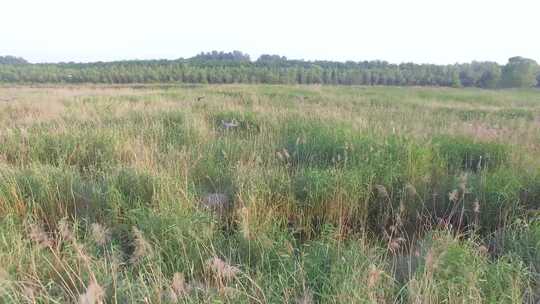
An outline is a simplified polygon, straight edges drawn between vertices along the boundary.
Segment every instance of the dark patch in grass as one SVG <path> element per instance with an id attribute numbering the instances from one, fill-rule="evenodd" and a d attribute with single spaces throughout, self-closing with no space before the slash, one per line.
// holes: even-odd
<path id="1" fill-rule="evenodd" d="M 475 109 L 467 109 L 469 110 L 454 108 L 439 108 L 432 111 L 436 115 L 445 116 L 454 115 L 458 117 L 461 121 L 468 121 L 481 120 L 486 118 L 491 117 L 502 119 L 509 119 L 509 120 L 522 118 L 529 121 L 534 119 L 534 115 L 531 110 L 523 109 L 504 109 L 496 111 L 490 111 Z"/>
<path id="2" fill-rule="evenodd" d="M 194 192 L 201 197 L 208 193 L 222 193 L 226 194 L 230 197 L 233 197 L 235 190 L 233 174 L 233 163 L 228 156 L 226 147 L 219 143 L 214 146 L 208 147 L 210 152 L 202 158 L 192 170 L 192 177 L 195 187 Z"/>
<path id="3" fill-rule="evenodd" d="M 155 193 L 155 189 L 158 184 L 155 180 L 155 178 L 148 174 L 143 172 L 138 172 L 132 169 L 122 169 L 114 176 L 111 182 L 112 187 L 120 194 L 123 201 L 131 205 L 137 202 L 147 204 L 151 204 Z"/>
<path id="4" fill-rule="evenodd" d="M 483 110 L 472 109 L 468 110 L 452 108 L 440 108 L 433 111 L 435 115 L 445 116 L 454 115 L 458 117 L 461 121 L 470 121 L 482 119 L 486 117 L 490 114 L 490 112 Z"/>
<path id="5" fill-rule="evenodd" d="M 401 137 L 393 136 L 378 139 L 373 137 L 355 132 L 348 125 L 327 123 L 314 120 L 289 120 L 282 132 L 282 144 L 291 156 L 289 162 L 292 168 L 314 167 L 319 168 L 356 168 L 375 176 L 380 183 L 391 184 L 404 175 L 409 157 L 409 150 L 418 148 L 409 144 L 407 140 Z"/>
<path id="6" fill-rule="evenodd" d="M 496 112 L 495 113 L 496 116 L 506 119 L 519 119 L 521 118 L 529 121 L 534 120 L 534 115 L 532 111 L 525 109 L 515 108 L 513 109 L 503 109 Z"/>
<path id="7" fill-rule="evenodd" d="M 504 164 L 508 158 L 508 150 L 507 146 L 501 144 L 488 142 L 476 142 L 472 139 L 467 137 L 459 136 L 440 135 L 433 138 L 433 144 L 437 152 L 446 162 L 449 170 L 453 172 L 461 170 L 473 171 L 475 172 L 486 169 L 494 169 Z"/>

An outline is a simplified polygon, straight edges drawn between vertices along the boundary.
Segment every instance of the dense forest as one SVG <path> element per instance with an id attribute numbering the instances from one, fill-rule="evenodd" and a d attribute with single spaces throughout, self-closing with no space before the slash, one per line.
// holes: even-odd
<path id="1" fill-rule="evenodd" d="M 168 60 L 136 60 L 109 62 L 79 63 L 29 63 L 22 58 L 11 56 L 0 56 L 0 82 L 7 83 L 108 83 L 112 84 L 174 82 L 185 83 L 257 83 L 280 84 L 313 84 L 427 86 L 468 87 L 492 88 L 527 87 L 540 86 L 540 68 L 534 60 L 521 57 L 511 57 L 506 65 L 502 66 L 494 62 L 476 62 L 461 64 L 444 65 L 408 63 L 394 64 L 383 61 L 340 62 L 292 60 L 276 55 L 263 55 L 253 62 L 248 55 L 238 51 L 228 52 L 212 51 L 186 59 Z"/>

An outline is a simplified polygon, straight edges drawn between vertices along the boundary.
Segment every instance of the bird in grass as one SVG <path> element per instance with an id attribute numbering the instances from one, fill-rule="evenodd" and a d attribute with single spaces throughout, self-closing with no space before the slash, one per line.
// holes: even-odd
<path id="1" fill-rule="evenodd" d="M 226 214 L 232 207 L 232 202 L 227 194 L 223 193 L 211 193 L 202 198 L 202 206 L 216 213 L 217 215 L 222 216 Z"/>
<path id="2" fill-rule="evenodd" d="M 229 122 L 227 122 L 223 120 L 221 120 L 222 127 L 227 130 L 235 128 L 239 126 L 239 123 L 234 119 Z"/>

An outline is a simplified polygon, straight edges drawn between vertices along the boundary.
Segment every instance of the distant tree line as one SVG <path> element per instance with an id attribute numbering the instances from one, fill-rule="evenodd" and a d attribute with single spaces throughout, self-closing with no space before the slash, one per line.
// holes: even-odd
<path id="1" fill-rule="evenodd" d="M 5 65 L 13 65 L 24 64 L 28 64 L 28 62 L 24 59 L 19 57 L 11 56 L 0 56 L 0 64 Z"/>
<path id="2" fill-rule="evenodd" d="M 431 86 L 495 88 L 500 87 L 527 87 L 540 86 L 540 70 L 538 64 L 533 60 L 521 57 L 511 57 L 506 65 L 502 66 L 494 62 L 475 62 L 463 64 L 444 65 L 407 63 L 393 64 L 383 61 L 342 62 L 290 60 L 285 57 L 276 55 L 263 55 L 251 62 L 249 55 L 238 51 L 228 52 L 213 52 L 199 54 L 191 58 L 172 60 L 139 60 L 85 63 L 46 63 L 30 64 L 24 59 L 11 56 L 0 57 L 0 82 L 7 83 L 108 83 L 113 84 L 170 82 L 189 83 L 257 83 L 280 84 L 313 84 Z"/>

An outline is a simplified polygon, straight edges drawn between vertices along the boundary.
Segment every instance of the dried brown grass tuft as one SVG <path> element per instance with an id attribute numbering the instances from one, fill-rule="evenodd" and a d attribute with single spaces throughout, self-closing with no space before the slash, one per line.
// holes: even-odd
<path id="1" fill-rule="evenodd" d="M 222 288 L 234 279 L 240 273 L 240 269 L 227 263 L 218 257 L 216 256 L 208 260 L 206 264 L 213 276 L 218 285 L 219 288 Z"/>
<path id="2" fill-rule="evenodd" d="M 313 293 L 309 288 L 305 288 L 304 292 L 303 293 L 300 297 L 295 300 L 296 304 L 311 304 L 315 303 L 313 299 Z"/>
<path id="3" fill-rule="evenodd" d="M 134 250 L 130 259 L 130 262 L 134 264 L 138 263 L 145 258 L 149 258 L 153 256 L 153 249 L 150 243 L 145 239 L 143 234 L 137 227 L 133 227 L 132 230 L 134 237 Z"/>
<path id="4" fill-rule="evenodd" d="M 105 291 L 96 281 L 92 280 L 88 286 L 84 294 L 80 295 L 78 303 L 81 304 L 100 304 L 104 303 Z"/>
<path id="5" fill-rule="evenodd" d="M 52 247 L 54 243 L 52 238 L 50 236 L 45 230 L 43 226 L 40 224 L 35 223 L 31 223 L 30 225 L 29 223 L 29 230 L 28 237 L 37 245 L 42 248 L 48 248 Z"/>
<path id="6" fill-rule="evenodd" d="M 170 301 L 175 303 L 184 298 L 188 295 L 192 288 L 189 284 L 186 283 L 184 275 L 178 272 L 173 275 L 172 281 L 166 293 Z"/>
<path id="7" fill-rule="evenodd" d="M 38 291 L 37 289 L 33 284 L 29 283 L 23 283 L 21 288 L 21 292 L 22 296 L 27 302 L 28 303 L 37 303 L 37 298 L 36 300 Z"/>

